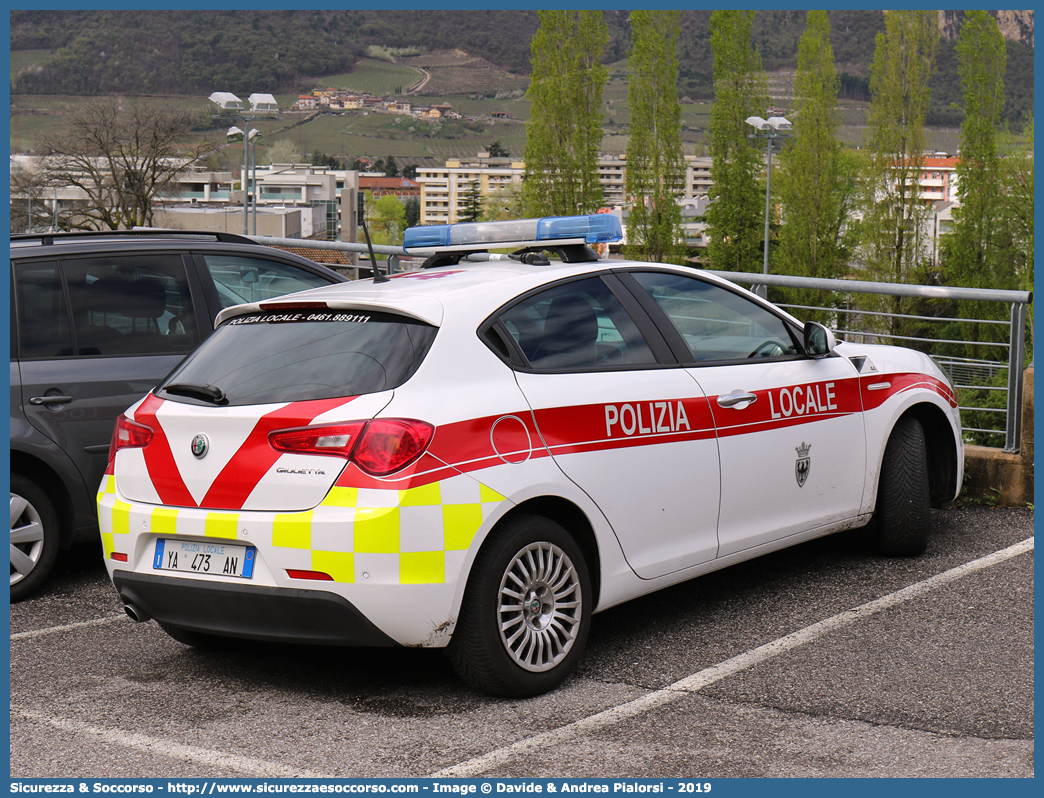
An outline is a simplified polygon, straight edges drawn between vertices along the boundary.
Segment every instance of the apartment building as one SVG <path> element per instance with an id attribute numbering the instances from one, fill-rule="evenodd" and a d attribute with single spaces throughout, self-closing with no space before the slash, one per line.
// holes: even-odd
<path id="1" fill-rule="evenodd" d="M 443 224 L 457 222 L 463 210 L 465 194 L 476 181 L 484 198 L 492 192 L 513 184 L 520 185 L 525 169 L 524 160 L 511 158 L 490 158 L 487 153 L 480 152 L 474 159 L 449 159 L 443 167 L 426 167 L 418 170 L 417 179 L 420 189 L 422 224 Z M 610 207 L 621 207 L 625 205 L 626 155 L 601 155 L 597 163 L 599 179 L 604 191 L 605 204 Z M 712 184 L 710 175 L 711 157 L 686 155 L 685 160 L 686 171 L 684 197 L 689 198 L 706 196 Z"/>
<path id="2" fill-rule="evenodd" d="M 626 159 L 626 155 L 601 155 L 598 160 L 598 166 L 599 180 L 603 189 L 606 205 L 612 207 L 622 207 L 625 203 Z"/>
<path id="3" fill-rule="evenodd" d="M 957 179 L 956 169 L 958 158 L 939 155 L 924 158 L 921 175 L 919 183 L 922 199 L 937 202 L 951 202 L 958 199 L 956 187 Z"/>
<path id="4" fill-rule="evenodd" d="M 713 182 L 711 178 L 711 169 L 712 159 L 708 156 L 700 156 L 684 155 L 686 167 L 685 188 L 685 198 L 707 197 Z"/>
<path id="5" fill-rule="evenodd" d="M 421 224 L 443 224 L 457 222 L 464 207 L 466 194 L 476 184 L 483 197 L 488 197 L 492 192 L 514 185 L 520 185 L 524 171 L 524 162 L 510 157 L 491 157 L 486 153 L 479 153 L 474 159 L 448 159 L 443 167 L 423 167 L 418 169 L 416 181 L 420 185 Z"/>

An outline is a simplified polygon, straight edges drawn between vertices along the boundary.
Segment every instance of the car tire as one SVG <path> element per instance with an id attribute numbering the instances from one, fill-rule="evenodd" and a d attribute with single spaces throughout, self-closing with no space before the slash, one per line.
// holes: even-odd
<path id="1" fill-rule="evenodd" d="M 10 474 L 11 560 L 10 601 L 20 601 L 35 591 L 52 570 L 56 560 L 60 543 L 60 534 L 58 516 L 50 499 L 45 492 L 29 479 L 18 474 Z"/>
<path id="2" fill-rule="evenodd" d="M 508 697 L 527 697 L 541 694 L 559 686 L 574 668 L 585 646 L 594 599 L 584 554 L 570 535 L 559 524 L 539 516 L 519 515 L 508 518 L 500 524 L 478 554 L 470 574 L 458 620 L 447 653 L 458 674 L 474 688 L 493 695 Z"/>
<path id="3" fill-rule="evenodd" d="M 905 417 L 898 421 L 889 438 L 883 458 L 875 514 L 878 552 L 887 556 L 918 556 L 927 549 L 929 531 L 929 486 L 926 443 L 922 427 L 915 418 Z"/>
<path id="4" fill-rule="evenodd" d="M 184 645 L 201 650 L 218 651 L 229 647 L 230 639 L 222 636 L 187 629 L 160 623 L 159 625 L 171 638 Z"/>

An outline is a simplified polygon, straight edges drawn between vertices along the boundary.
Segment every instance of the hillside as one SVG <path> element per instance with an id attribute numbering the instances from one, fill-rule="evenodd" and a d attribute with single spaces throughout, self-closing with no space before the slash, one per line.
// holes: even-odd
<path id="1" fill-rule="evenodd" d="M 516 91 L 524 92 L 528 85 L 528 78 L 524 75 L 512 73 L 481 57 L 474 56 L 460 49 L 449 51 L 438 51 L 416 56 L 400 58 L 398 62 L 424 72 L 428 78 L 416 92 L 420 95 L 452 95 L 461 94 L 489 96 Z"/>
<path id="2" fill-rule="evenodd" d="M 404 53 L 397 61 L 429 75 L 420 93 L 425 96 L 505 97 L 523 91 L 528 83 L 530 41 L 539 24 L 537 12 L 524 10 L 416 11 L 14 11 L 10 11 L 11 93 L 21 99 L 27 96 L 168 95 L 204 97 L 216 89 L 245 94 L 261 90 L 291 97 L 319 85 L 351 85 L 364 55 L 373 48 Z M 842 100 L 867 101 L 868 75 L 877 33 L 884 28 L 882 11 L 831 11 L 832 43 L 842 83 Z M 1005 120 L 1018 130 L 1033 115 L 1033 11 L 994 11 L 1008 40 Z M 765 10 L 756 13 L 753 35 L 766 71 L 774 75 L 773 96 L 785 102 L 788 77 L 796 67 L 797 42 L 806 25 L 804 11 Z M 713 99 L 712 55 L 709 43 L 709 10 L 683 10 L 679 46 L 679 93 L 690 103 Z M 939 11 L 942 38 L 928 124 L 941 127 L 958 127 L 962 114 L 951 106 L 961 100 L 954 43 L 964 14 L 958 11 Z M 605 11 L 611 39 L 603 58 L 607 65 L 625 60 L 630 38 L 628 11 Z M 411 80 L 396 82 L 394 90 L 408 92 Z"/>
<path id="3" fill-rule="evenodd" d="M 884 30 L 884 17 L 881 11 L 835 11 L 829 11 L 831 22 L 831 43 L 842 84 L 842 98 L 852 100 L 869 101 L 869 65 L 873 57 L 876 34 Z M 1004 119 L 1017 129 L 1032 118 L 1034 74 L 1033 67 L 1034 40 L 1033 27 L 1034 11 L 991 11 L 998 19 L 1007 41 L 1007 76 L 1005 82 L 1006 99 Z M 682 13 L 682 33 L 679 43 L 679 92 L 694 99 L 713 99 L 712 65 L 709 24 L 711 11 L 687 11 Z M 950 106 L 962 100 L 955 47 L 963 16 L 961 11 L 940 11 L 941 40 L 936 72 L 931 83 L 931 103 L 928 124 L 938 126 L 959 126 L 964 114 Z M 757 11 L 751 34 L 768 74 L 795 71 L 798 41 L 805 28 L 805 11 Z"/>

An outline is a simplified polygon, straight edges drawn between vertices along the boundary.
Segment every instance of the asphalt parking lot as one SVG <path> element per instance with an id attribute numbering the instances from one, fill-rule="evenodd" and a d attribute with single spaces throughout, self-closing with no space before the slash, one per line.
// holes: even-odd
<path id="1" fill-rule="evenodd" d="M 11 608 L 11 777 L 451 777 L 1033 777 L 1033 514 L 1031 510 L 967 508 L 932 512 L 936 530 L 926 556 L 909 560 L 879 559 L 858 530 L 818 540 L 709 575 L 596 615 L 585 659 L 562 688 L 539 698 L 511 702 L 471 693 L 459 680 L 438 650 L 349 650 L 243 643 L 223 653 L 205 653 L 182 647 L 152 623 L 136 624 L 124 615 L 93 547 L 63 559 L 45 591 Z"/>

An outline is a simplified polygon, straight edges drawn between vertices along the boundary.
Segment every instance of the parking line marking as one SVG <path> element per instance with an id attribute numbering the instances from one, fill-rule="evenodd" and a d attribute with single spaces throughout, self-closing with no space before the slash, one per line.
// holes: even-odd
<path id="1" fill-rule="evenodd" d="M 475 777 L 516 757 L 536 752 L 585 734 L 589 734 L 692 694 L 716 682 L 853 624 L 862 619 L 916 598 L 947 585 L 973 572 L 987 568 L 1033 550 L 1035 539 L 1031 537 L 1019 543 L 949 570 L 809 626 L 712 666 L 632 701 L 600 712 L 559 728 L 539 734 L 431 774 L 430 778 Z"/>
<path id="2" fill-rule="evenodd" d="M 54 717 L 38 712 L 12 707 L 11 716 L 46 725 L 70 733 L 89 736 L 95 741 L 133 749 L 182 761 L 190 761 L 197 765 L 218 767 L 248 776 L 276 778 L 310 778 L 321 779 L 333 777 L 270 762 L 182 744 L 136 733 L 109 729 L 80 722 Z"/>
<path id="3" fill-rule="evenodd" d="M 98 619 L 42 629 L 11 634 L 9 639 L 12 641 L 29 638 L 33 638 L 80 628 L 87 627 L 105 625 L 122 620 L 129 620 L 129 617 L 125 615 L 117 615 Z"/>

